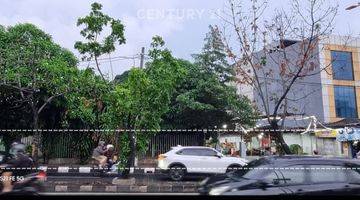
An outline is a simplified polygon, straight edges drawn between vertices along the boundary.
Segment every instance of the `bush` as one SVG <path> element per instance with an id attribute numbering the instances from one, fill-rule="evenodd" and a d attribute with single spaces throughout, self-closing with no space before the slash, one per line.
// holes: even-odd
<path id="1" fill-rule="evenodd" d="M 294 154 L 300 155 L 303 154 L 303 150 L 301 146 L 298 144 L 293 144 L 289 146 L 291 153 Z"/>
<path id="2" fill-rule="evenodd" d="M 26 153 L 30 155 L 32 155 L 32 145 L 27 145 L 25 150 L 25 154 Z"/>

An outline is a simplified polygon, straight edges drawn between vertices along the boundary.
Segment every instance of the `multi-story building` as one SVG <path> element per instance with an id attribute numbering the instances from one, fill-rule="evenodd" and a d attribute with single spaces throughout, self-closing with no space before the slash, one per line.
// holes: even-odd
<path id="1" fill-rule="evenodd" d="M 359 62 L 360 38 L 344 37 L 331 35 L 320 39 L 320 41 L 314 49 L 307 65 L 314 67 L 308 74 L 308 76 L 298 79 L 292 87 L 282 108 L 278 113 L 282 113 L 286 107 L 287 112 L 304 116 L 315 116 L 318 120 L 324 124 L 338 121 L 345 118 L 358 118 L 360 110 L 360 64 Z M 255 59 L 265 59 L 266 63 L 262 68 L 256 71 L 260 79 L 265 99 L 266 105 L 269 109 L 271 114 L 274 108 L 276 100 L 284 91 L 287 84 L 286 79 L 281 75 L 280 66 L 284 59 L 284 52 L 286 53 L 286 57 L 290 62 L 298 62 L 302 46 L 302 42 L 289 40 L 285 40 L 283 44 L 281 51 L 274 50 L 271 54 L 265 54 L 261 51 L 256 54 Z M 238 89 L 239 93 L 248 96 L 254 103 L 259 110 L 264 113 L 265 109 L 264 104 L 259 95 L 259 92 L 246 85 L 238 85 Z M 329 137 L 329 140 L 324 139 L 326 142 L 321 145 L 323 149 L 328 148 L 333 142 L 333 146 L 338 146 L 338 148 L 325 150 L 329 152 L 334 150 L 338 154 L 345 154 L 343 144 L 336 145 L 334 139 L 334 135 L 317 135 L 321 138 Z M 287 65 L 291 68 L 291 64 Z"/>

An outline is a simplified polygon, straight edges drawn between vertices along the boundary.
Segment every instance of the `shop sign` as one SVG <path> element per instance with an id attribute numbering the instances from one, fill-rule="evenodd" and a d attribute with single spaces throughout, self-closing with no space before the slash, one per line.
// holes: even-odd
<path id="1" fill-rule="evenodd" d="M 338 129 L 337 140 L 338 141 L 351 141 L 360 140 L 360 128 L 356 128 L 346 127 L 342 129 Z"/>
<path id="2" fill-rule="evenodd" d="M 337 130 L 317 130 L 319 131 L 315 131 L 315 135 L 316 137 L 327 138 L 336 138 L 337 136 Z"/>

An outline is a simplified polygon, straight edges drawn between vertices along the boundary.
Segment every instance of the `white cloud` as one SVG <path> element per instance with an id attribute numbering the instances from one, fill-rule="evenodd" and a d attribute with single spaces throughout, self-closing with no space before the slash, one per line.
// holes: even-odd
<path id="1" fill-rule="evenodd" d="M 103 11 L 109 15 L 115 18 L 121 19 L 125 26 L 125 36 L 127 40 L 126 44 L 121 46 L 112 55 L 113 57 L 118 56 L 126 56 L 138 54 L 142 46 L 148 47 L 151 41 L 152 36 L 157 35 L 163 36 L 165 40 L 175 54 L 184 57 L 199 50 L 202 46 L 203 41 L 202 39 L 207 31 L 207 26 L 219 22 L 213 19 L 208 19 L 211 12 L 217 9 L 221 9 L 225 0 L 219 1 L 199 0 L 195 1 L 185 0 L 140 0 L 128 1 L 124 0 L 120 1 L 112 0 L 96 0 L 103 5 Z M 54 41 L 71 50 L 78 56 L 78 52 L 73 47 L 75 41 L 82 39 L 79 33 L 81 28 L 75 26 L 77 18 L 87 15 L 90 10 L 90 4 L 94 1 L 85 0 L 2 0 L 0 11 L 0 24 L 5 25 L 13 25 L 17 23 L 29 22 L 34 24 L 53 36 Z M 182 9 L 202 11 L 198 9 L 206 9 L 205 14 L 201 17 L 193 19 L 171 19 L 168 13 L 165 18 L 145 19 L 138 16 L 140 9 L 147 10 L 155 9 L 161 11 L 175 9 L 179 11 Z M 351 27 L 353 34 L 358 34 L 360 27 L 356 20 L 351 21 L 347 19 L 356 19 L 359 15 L 359 10 L 345 11 L 345 6 L 354 3 L 350 0 L 345 0 L 340 2 L 340 6 L 339 15 L 336 21 L 337 25 L 335 33 L 346 34 Z M 114 70 L 115 74 L 118 74 L 134 65 L 134 60 L 118 61 L 113 62 Z M 272 0 L 270 8 L 266 14 L 271 16 L 273 11 L 272 7 L 278 8 L 281 4 L 287 9 L 289 1 L 284 2 L 280 2 Z M 103 63 L 102 67 L 106 73 L 110 73 L 110 68 L 108 63 Z M 135 64 L 139 65 L 139 60 L 135 60 Z"/>

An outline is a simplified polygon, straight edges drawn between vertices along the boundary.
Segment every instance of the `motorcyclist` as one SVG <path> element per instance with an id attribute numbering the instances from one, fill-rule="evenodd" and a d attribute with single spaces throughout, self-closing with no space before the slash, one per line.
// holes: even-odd
<path id="1" fill-rule="evenodd" d="M 6 165 L 1 167 L 5 167 L 8 169 L 5 169 L 1 176 L 3 185 L 3 189 L 2 192 L 4 193 L 13 191 L 12 190 L 14 181 L 15 182 L 23 179 L 25 175 L 29 174 L 31 171 L 31 167 L 33 167 L 33 161 L 25 152 L 25 145 L 21 143 L 17 142 L 14 142 L 9 152 L 11 156 L 10 160 L 6 163 Z"/>
<path id="2" fill-rule="evenodd" d="M 106 147 L 107 151 L 105 154 L 105 155 L 107 158 L 107 163 L 108 163 L 110 167 L 115 163 L 116 163 L 117 159 L 117 158 L 116 154 L 114 150 L 115 150 L 114 145 L 110 144 L 109 143 Z"/>
<path id="3" fill-rule="evenodd" d="M 99 163 L 99 167 L 102 168 L 106 167 L 107 159 L 107 158 L 105 154 L 107 151 L 105 144 L 105 142 L 104 141 L 100 141 L 98 144 L 98 145 L 93 151 L 92 158 L 98 161 Z"/>

